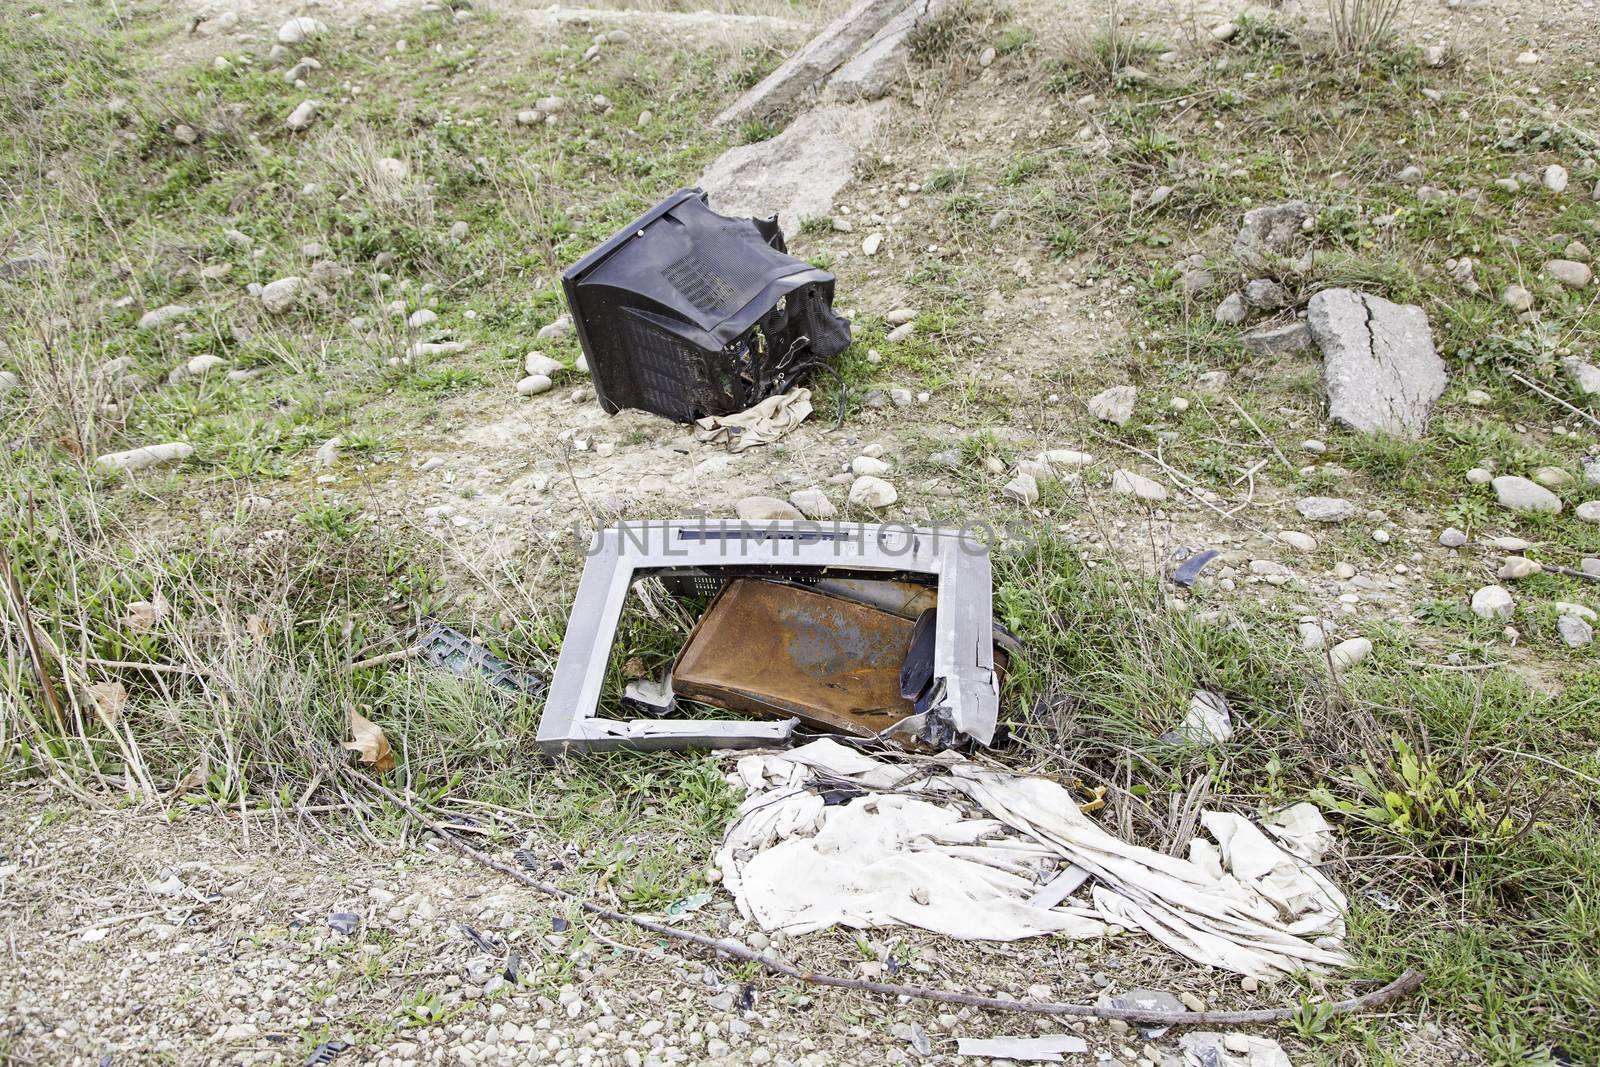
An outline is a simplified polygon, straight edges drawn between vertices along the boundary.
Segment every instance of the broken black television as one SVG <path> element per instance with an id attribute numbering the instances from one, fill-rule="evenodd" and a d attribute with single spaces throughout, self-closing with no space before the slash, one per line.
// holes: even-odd
<path id="1" fill-rule="evenodd" d="M 788 254 L 776 219 L 737 219 L 716 214 L 700 189 L 684 189 L 661 202 L 563 273 L 565 294 L 602 408 L 609 414 L 626 407 L 646 410 L 681 422 L 740 412 L 805 380 L 810 371 L 828 364 L 850 341 L 850 324 L 832 311 L 834 276 Z"/>

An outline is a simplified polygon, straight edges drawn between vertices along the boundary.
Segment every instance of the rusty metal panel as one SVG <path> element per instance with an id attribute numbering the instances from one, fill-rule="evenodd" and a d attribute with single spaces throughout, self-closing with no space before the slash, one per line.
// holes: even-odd
<path id="1" fill-rule="evenodd" d="M 913 621 L 859 602 L 819 593 L 796 585 L 743 578 L 728 582 L 698 623 L 674 665 L 673 688 L 677 696 L 736 711 L 769 717 L 794 717 L 811 726 L 860 737 L 874 737 L 914 713 L 914 705 L 901 696 L 899 677 L 912 636 Z"/>

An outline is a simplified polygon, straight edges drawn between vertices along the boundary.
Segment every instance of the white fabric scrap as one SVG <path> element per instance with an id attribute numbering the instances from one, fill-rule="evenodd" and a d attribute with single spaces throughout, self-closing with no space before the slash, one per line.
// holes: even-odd
<path id="1" fill-rule="evenodd" d="M 749 409 L 730 415 L 706 417 L 696 420 L 695 440 L 702 443 L 726 444 L 730 452 L 739 453 L 749 448 L 773 443 L 795 428 L 811 414 L 810 389 L 797 387 L 785 393 L 769 397 Z"/>
<path id="2" fill-rule="evenodd" d="M 1344 895 L 1306 862 L 1282 850 L 1248 820 L 1228 813 L 1202 812 L 1202 824 L 1215 840 L 1195 838 L 1186 859 L 1123 842 L 1084 814 L 1066 788 L 1048 780 L 994 772 L 948 752 L 935 761 L 892 764 L 826 739 L 790 751 L 743 757 L 733 778 L 749 793 L 718 854 L 718 866 L 742 913 L 768 931 L 808 932 L 836 925 L 859 929 L 905 923 L 963 939 L 1004 941 L 1052 933 L 1098 937 L 1110 923 L 1139 929 L 1191 960 L 1262 979 L 1343 964 Z M 1073 865 L 1093 876 L 1092 905 L 1033 906 L 1039 887 Z M 809 784 L 865 789 L 864 795 L 829 807 Z"/>
<path id="3" fill-rule="evenodd" d="M 1069 1034 L 1029 1038 L 1006 1037 L 989 1039 L 958 1038 L 957 1055 L 965 1057 L 983 1057 L 1021 1062 L 1064 1062 L 1063 1055 L 1079 1055 L 1087 1052 L 1087 1044 L 1084 1039 Z"/>
<path id="4" fill-rule="evenodd" d="M 1316 806 L 1308 802 L 1301 802 L 1265 815 L 1262 820 L 1263 826 L 1287 851 L 1311 864 L 1319 864 L 1334 843 L 1333 829 Z"/>

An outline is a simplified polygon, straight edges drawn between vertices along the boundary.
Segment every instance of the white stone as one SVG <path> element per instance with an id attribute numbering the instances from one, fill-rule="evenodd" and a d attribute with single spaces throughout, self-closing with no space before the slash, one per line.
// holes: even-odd
<path id="1" fill-rule="evenodd" d="M 764 496 L 751 496 L 740 499 L 735 505 L 737 517 L 745 521 L 799 520 L 804 518 L 800 511 L 786 501 L 777 498 Z"/>
<path id="2" fill-rule="evenodd" d="M 886 343 L 898 343 L 907 339 L 915 333 L 915 323 L 907 322 L 891 330 L 885 337 Z"/>
<path id="3" fill-rule="evenodd" d="M 1051 467 L 1068 470 L 1080 470 L 1094 463 L 1094 456 L 1088 453 L 1069 449 L 1054 449 L 1045 451 L 1040 454 L 1040 460 Z"/>
<path id="4" fill-rule="evenodd" d="M 1089 411 L 1095 418 L 1116 424 L 1120 427 L 1126 426 L 1132 415 L 1137 397 L 1137 388 L 1131 385 L 1122 385 L 1109 388 L 1089 399 L 1087 406 Z"/>
<path id="5" fill-rule="evenodd" d="M 1114 492 L 1125 495 L 1131 495 L 1145 502 L 1153 503 L 1165 501 L 1169 495 L 1167 489 L 1158 482 L 1134 472 L 1123 469 L 1114 472 L 1110 486 Z"/>
<path id="6" fill-rule="evenodd" d="M 832 518 L 837 514 L 836 509 L 827 496 L 820 488 L 812 487 L 791 492 L 788 501 L 808 519 L 821 520 Z"/>
<path id="7" fill-rule="evenodd" d="M 850 504 L 871 508 L 884 508 L 898 501 L 898 493 L 893 484 L 879 477 L 867 475 L 858 477 L 852 483 L 848 497 Z"/>
<path id="8" fill-rule="evenodd" d="M 1569 175 L 1566 169 L 1558 163 L 1552 163 L 1545 167 L 1541 175 L 1541 182 L 1547 190 L 1558 194 L 1565 191 L 1569 183 Z"/>
<path id="9" fill-rule="evenodd" d="M 1510 619 L 1514 613 L 1515 603 L 1510 593 L 1503 587 L 1496 585 L 1480 587 L 1473 595 L 1470 606 L 1473 613 L 1482 619 L 1499 620 Z"/>
<path id="10" fill-rule="evenodd" d="M 1600 523 L 1600 500 L 1591 500 L 1580 504 L 1575 508 L 1574 513 L 1577 518 L 1583 521 L 1593 523 Z"/>
<path id="11" fill-rule="evenodd" d="M 168 323 L 187 316 L 193 313 L 194 309 L 185 305 L 170 304 L 148 311 L 142 315 L 137 324 L 138 329 L 146 331 L 156 329 Z"/>
<path id="12" fill-rule="evenodd" d="M 295 107 L 286 120 L 285 125 L 292 131 L 300 131 L 306 129 L 311 123 L 318 111 L 318 102 L 314 100 L 305 100 Z"/>
<path id="13" fill-rule="evenodd" d="M 310 38 L 327 32 L 328 27 L 317 19 L 306 16 L 300 16 L 287 20 L 278 30 L 276 36 L 279 43 L 286 45 L 299 44 Z"/>
<path id="14" fill-rule="evenodd" d="M 525 356 L 524 365 L 525 373 L 529 375 L 542 375 L 553 379 L 558 374 L 566 369 L 561 362 L 538 351 L 532 351 Z"/>
<path id="15" fill-rule="evenodd" d="M 1317 497 L 1302 497 L 1294 504 L 1302 517 L 1312 521 L 1333 523 L 1347 521 L 1354 518 L 1358 513 L 1356 507 L 1348 500 L 1341 498 Z"/>
<path id="16" fill-rule="evenodd" d="M 858 476 L 867 475 L 884 475 L 891 469 L 889 464 L 883 460 L 862 455 L 853 459 L 851 463 L 851 472 Z"/>
<path id="17" fill-rule="evenodd" d="M 1536 561 L 1520 556 L 1509 556 L 1502 562 L 1497 572 L 1497 577 L 1503 580 L 1515 580 L 1538 574 L 1543 570 L 1542 565 Z"/>
<path id="18" fill-rule="evenodd" d="M 1559 514 L 1563 509 L 1562 501 L 1548 489 L 1528 479 L 1517 476 L 1504 475 L 1491 479 L 1500 505 L 1517 512 Z"/>
<path id="19" fill-rule="evenodd" d="M 537 395 L 549 391 L 553 386 L 552 378 L 543 374 L 531 374 L 524 377 L 517 382 L 515 387 L 518 395 L 529 396 Z"/>
<path id="20" fill-rule="evenodd" d="M 559 339 L 571 334 L 573 330 L 570 315 L 562 314 L 554 321 L 540 328 L 536 335 L 539 340 Z"/>
<path id="21" fill-rule="evenodd" d="M 1037 501 L 1039 494 L 1037 480 L 1029 473 L 1018 473 L 1004 486 L 1003 491 L 1007 496 L 1026 504 L 1031 504 Z"/>
<path id="22" fill-rule="evenodd" d="M 437 313 L 427 308 L 422 308 L 412 313 L 407 320 L 409 326 L 414 329 L 420 328 L 434 323 L 438 318 Z"/>
<path id="23" fill-rule="evenodd" d="M 1302 552 L 1310 553 L 1315 551 L 1318 545 L 1316 538 L 1310 534 L 1298 531 L 1280 531 L 1277 536 L 1279 540 Z"/>
<path id="24" fill-rule="evenodd" d="M 146 446 L 126 451 L 101 455 L 96 460 L 96 466 L 102 471 L 108 473 L 139 470 L 186 459 L 194 453 L 194 447 L 186 443 L 175 442 Z"/>
<path id="25" fill-rule="evenodd" d="M 1564 644 L 1571 648 L 1585 648 L 1593 642 L 1594 634 L 1591 622 L 1575 614 L 1562 614 L 1557 621 L 1557 630 Z"/>
<path id="26" fill-rule="evenodd" d="M 1357 665 L 1368 657 L 1374 649 L 1372 643 L 1369 639 L 1358 637 L 1341 642 L 1333 647 L 1329 654 L 1330 661 L 1335 669 L 1343 669 Z"/>
<path id="27" fill-rule="evenodd" d="M 870 256 L 876 255 L 882 245 L 884 238 L 882 232 L 874 232 L 864 238 L 861 246 L 863 254 Z"/>

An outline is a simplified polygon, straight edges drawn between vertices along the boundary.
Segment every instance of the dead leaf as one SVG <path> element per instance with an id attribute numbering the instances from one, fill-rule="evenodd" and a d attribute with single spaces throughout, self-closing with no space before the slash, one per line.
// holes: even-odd
<path id="1" fill-rule="evenodd" d="M 138 632 L 149 631 L 170 612 L 170 604 L 165 597 L 158 593 L 153 601 L 136 601 L 129 603 L 122 621 L 128 628 Z"/>
<path id="2" fill-rule="evenodd" d="M 374 765 L 378 773 L 386 773 L 394 769 L 395 759 L 383 730 L 352 707 L 350 714 L 350 727 L 353 739 L 344 743 L 344 749 L 357 752 L 361 763 Z"/>
<path id="3" fill-rule="evenodd" d="M 246 629 L 251 638 L 257 641 L 262 641 L 274 631 L 271 622 L 263 615 L 252 613 L 246 617 Z"/>
<path id="4" fill-rule="evenodd" d="M 58 439 L 58 444 L 66 451 L 75 458 L 82 459 L 84 454 L 83 449 L 76 439 L 71 434 L 63 433 Z"/>
<path id="5" fill-rule="evenodd" d="M 207 753 L 202 751 L 196 764 L 185 776 L 176 783 L 171 791 L 170 795 L 175 797 L 183 794 L 206 783 L 209 777 L 209 757 Z"/>
<path id="6" fill-rule="evenodd" d="M 640 657 L 629 657 L 624 664 L 622 670 L 624 676 L 631 679 L 643 678 L 647 670 L 643 661 Z"/>
<path id="7" fill-rule="evenodd" d="M 89 686 L 87 691 L 97 717 L 106 726 L 115 726 L 120 720 L 122 711 L 127 702 L 127 693 L 121 682 L 100 682 Z"/>

